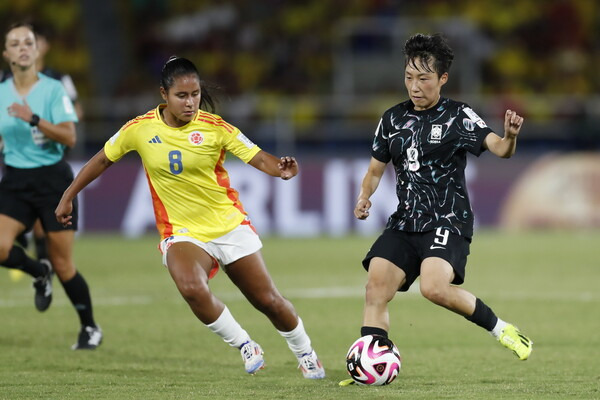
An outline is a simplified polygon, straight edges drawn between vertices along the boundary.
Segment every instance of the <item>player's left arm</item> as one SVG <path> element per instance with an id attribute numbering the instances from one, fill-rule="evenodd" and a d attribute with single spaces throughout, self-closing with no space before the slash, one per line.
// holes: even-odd
<path id="1" fill-rule="evenodd" d="M 509 158 L 515 154 L 517 138 L 524 120 L 523 117 L 519 116 L 515 111 L 507 110 L 505 115 L 504 126 L 504 137 L 500 137 L 496 134 L 492 132 L 487 135 L 483 143 L 484 147 L 497 156 L 503 158 Z"/>
<path id="2" fill-rule="evenodd" d="M 247 163 L 259 170 L 267 174 L 275 177 L 279 177 L 284 180 L 290 179 L 298 174 L 299 168 L 298 164 L 294 157 L 285 156 L 278 158 L 271 154 L 262 150 L 261 150 Z"/>

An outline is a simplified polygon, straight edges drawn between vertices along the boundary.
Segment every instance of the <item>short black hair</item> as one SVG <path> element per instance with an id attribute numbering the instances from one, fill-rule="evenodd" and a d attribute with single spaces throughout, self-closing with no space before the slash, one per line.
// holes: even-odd
<path id="1" fill-rule="evenodd" d="M 453 51 L 442 34 L 438 33 L 431 35 L 427 35 L 418 33 L 412 36 L 406 41 L 403 52 L 406 56 L 405 67 L 410 64 L 417 69 L 420 67 L 416 65 L 416 59 L 420 59 L 421 66 L 430 72 L 435 72 L 440 76 L 445 73 L 449 72 L 450 67 L 454 58 Z M 429 70 L 429 63 L 432 57 L 434 61 L 433 65 L 434 71 Z"/>

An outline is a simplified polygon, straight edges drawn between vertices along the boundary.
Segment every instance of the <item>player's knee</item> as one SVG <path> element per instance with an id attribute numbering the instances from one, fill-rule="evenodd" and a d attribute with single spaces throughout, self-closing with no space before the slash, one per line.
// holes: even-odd
<path id="1" fill-rule="evenodd" d="M 62 282 L 70 280 L 76 273 L 76 268 L 74 263 L 72 259 L 67 257 L 57 256 L 55 255 L 50 257 L 50 261 L 53 269 L 56 274 Z"/>
<path id="2" fill-rule="evenodd" d="M 208 296 L 210 296 L 210 292 L 208 287 L 206 283 L 201 281 L 202 280 L 194 279 L 192 280 L 184 280 L 177 283 L 178 288 L 181 295 L 187 302 L 195 302 L 202 301 Z"/>
<path id="3" fill-rule="evenodd" d="M 393 297 L 395 295 L 396 289 L 390 287 L 389 283 L 376 280 L 369 280 L 366 285 L 365 290 L 365 299 L 367 304 L 371 304 L 388 303 Z"/>
<path id="4" fill-rule="evenodd" d="M 421 280 L 420 285 L 420 290 L 422 295 L 427 299 L 436 304 L 441 305 L 445 305 L 447 301 L 447 292 L 446 287 L 435 283 L 436 282 L 429 282 Z"/>

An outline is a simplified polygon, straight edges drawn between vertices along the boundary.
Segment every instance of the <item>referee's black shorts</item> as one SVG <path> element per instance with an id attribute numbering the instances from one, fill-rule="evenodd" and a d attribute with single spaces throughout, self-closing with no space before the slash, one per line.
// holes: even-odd
<path id="1" fill-rule="evenodd" d="M 53 165 L 28 169 L 17 168 L 6 166 L 0 185 L 0 213 L 8 216 L 23 223 L 28 231 L 32 228 L 35 221 L 39 218 L 45 231 L 77 230 L 78 214 L 77 200 L 73 201 L 72 225 L 65 227 L 56 220 L 55 211 L 63 193 L 73 180 L 73 173 L 69 164 L 63 160 Z"/>
<path id="2" fill-rule="evenodd" d="M 422 261 L 429 257 L 438 257 L 448 261 L 456 274 L 452 284 L 460 285 L 464 282 L 467 257 L 470 252 L 470 239 L 452 233 L 443 227 L 427 232 L 405 232 L 386 228 L 374 243 L 362 262 L 364 268 L 368 270 L 372 258 L 377 257 L 388 260 L 404 271 L 406 275 L 406 281 L 398 291 L 407 291 L 419 275 Z"/>

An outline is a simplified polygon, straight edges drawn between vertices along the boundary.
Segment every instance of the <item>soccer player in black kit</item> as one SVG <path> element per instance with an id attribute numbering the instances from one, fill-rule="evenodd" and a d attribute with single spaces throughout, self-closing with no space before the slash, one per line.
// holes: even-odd
<path id="1" fill-rule="evenodd" d="M 372 334 L 387 337 L 389 326 L 388 304 L 397 291 L 406 291 L 420 274 L 420 291 L 425 298 L 462 316 L 490 332 L 500 343 L 514 352 L 520 360 L 527 360 L 532 350 L 532 342 L 513 325 L 498 318 L 490 308 L 477 297 L 458 286 L 464 282 L 466 261 L 473 231 L 473 214 L 470 204 L 464 175 L 467 151 L 477 156 L 486 150 L 501 158 L 509 158 L 515 153 L 517 137 L 524 119 L 509 109 L 505 113 L 503 137 L 497 136 L 467 104 L 441 97 L 441 89 L 448 79 L 448 73 L 454 56 L 451 48 L 440 34 L 430 35 L 416 34 L 408 39 L 405 45 L 405 84 L 410 99 L 391 108 L 384 113 L 378 125 L 372 147 L 372 156 L 368 170 L 363 180 L 354 213 L 357 219 L 367 219 L 371 205 L 370 198 L 376 190 L 387 164 L 391 161 L 396 173 L 396 191 L 399 202 L 397 209 L 389 218 L 386 228 L 367 253 L 362 265 L 368 272 L 363 320 L 361 336 Z"/>

